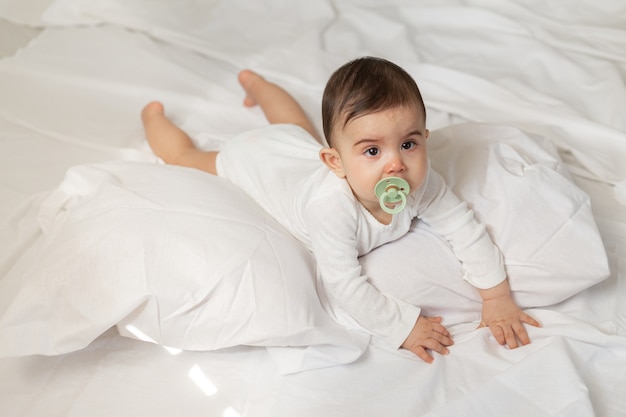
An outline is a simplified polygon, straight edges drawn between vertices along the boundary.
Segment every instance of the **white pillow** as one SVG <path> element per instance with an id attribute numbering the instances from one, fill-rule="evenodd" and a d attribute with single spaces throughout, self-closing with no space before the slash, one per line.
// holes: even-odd
<path id="1" fill-rule="evenodd" d="M 594 220 L 588 196 L 572 182 L 554 147 L 547 141 L 529 137 L 520 130 L 504 126 L 467 123 L 431 132 L 428 141 L 432 166 L 443 176 L 458 196 L 468 202 L 478 220 L 486 224 L 488 232 L 503 253 L 507 272 L 515 299 L 524 308 L 553 305 L 607 278 L 609 269 L 605 250 Z M 462 268 L 448 244 L 428 230 L 427 226 L 418 221 L 409 234 L 364 256 L 362 263 L 373 284 L 383 291 L 402 298 L 421 307 L 425 315 L 443 315 L 447 325 L 479 320 L 481 305 L 477 291 L 462 279 Z"/>
<path id="2" fill-rule="evenodd" d="M 335 323 L 323 309 L 316 293 L 313 262 L 311 254 L 241 191 L 223 179 L 195 170 L 165 165 L 119 162 L 71 168 L 61 185 L 42 204 L 39 219 L 45 235 L 0 282 L 0 355 L 59 354 L 83 348 L 103 332 L 117 324 L 121 334 L 155 341 L 166 346 L 192 350 L 207 350 L 239 345 L 277 346 L 318 346 L 320 350 L 331 349 L 333 357 L 309 350 L 308 357 L 323 358 L 305 365 L 315 367 L 349 362 L 361 355 L 369 341 L 369 336 L 349 331 Z"/>

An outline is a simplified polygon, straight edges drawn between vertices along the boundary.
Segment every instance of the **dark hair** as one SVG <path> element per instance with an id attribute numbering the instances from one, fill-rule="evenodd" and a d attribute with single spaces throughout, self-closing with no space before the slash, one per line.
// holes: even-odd
<path id="1" fill-rule="evenodd" d="M 426 114 L 425 107 L 418 86 L 411 76 L 403 69 L 397 65 L 384 59 L 372 57 L 362 57 L 344 64 L 332 74 L 325 88 L 322 101 L 322 113 L 323 131 L 329 146 L 333 146 L 331 134 L 334 126 L 342 121 L 344 127 L 350 120 L 363 115 L 401 106 L 414 105 L 417 109 L 422 111 L 425 121 Z"/>

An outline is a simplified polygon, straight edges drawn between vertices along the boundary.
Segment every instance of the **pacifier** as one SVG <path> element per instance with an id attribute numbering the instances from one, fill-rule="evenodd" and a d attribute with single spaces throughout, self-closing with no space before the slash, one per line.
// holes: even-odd
<path id="1" fill-rule="evenodd" d="M 405 208 L 407 201 L 407 196 L 410 191 L 410 187 L 407 181 L 398 177 L 390 177 L 380 180 L 375 187 L 375 193 L 379 200 L 380 206 L 386 213 L 393 214 L 399 213 L 401 211 Z M 395 205 L 392 209 L 389 205 Z"/>

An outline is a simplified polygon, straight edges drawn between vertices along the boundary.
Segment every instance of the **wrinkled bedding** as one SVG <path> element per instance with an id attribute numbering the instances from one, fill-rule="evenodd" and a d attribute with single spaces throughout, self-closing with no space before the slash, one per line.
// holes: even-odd
<path id="1" fill-rule="evenodd" d="M 525 0 L 504 3 L 488 0 L 421 2 L 348 0 L 288 3 L 275 1 L 55 0 L 0 0 L 0 52 L 0 211 L 0 414 L 11 417 L 108 415 L 331 416 L 500 416 L 622 416 L 626 407 L 626 129 L 626 7 L 619 1 L 575 1 L 577 7 Z M 217 178 L 161 164 L 146 145 L 138 113 L 146 102 L 163 100 L 169 115 L 204 149 L 217 149 L 235 134 L 266 124 L 260 109 L 245 109 L 235 74 L 250 66 L 292 93 L 319 127 L 319 103 L 324 83 L 332 70 L 350 58 L 367 54 L 396 60 L 416 78 L 427 104 L 432 164 L 476 212 L 503 251 L 516 298 L 543 326 L 529 329 L 532 345 L 511 351 L 498 345 L 487 329 L 476 329 L 481 307 L 474 291 L 460 278 L 460 269 L 446 244 L 418 223 L 404 239 L 382 247 L 361 259 L 374 284 L 386 292 L 406 297 L 430 314 L 442 315 L 456 342 L 449 355 L 429 365 L 403 351 L 393 351 L 378 340 L 334 323 L 318 302 L 311 256 L 249 199 Z"/>

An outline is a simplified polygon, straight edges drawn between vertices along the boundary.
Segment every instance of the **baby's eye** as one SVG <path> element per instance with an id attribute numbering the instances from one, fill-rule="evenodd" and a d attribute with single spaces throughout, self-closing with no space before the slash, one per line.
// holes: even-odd
<path id="1" fill-rule="evenodd" d="M 412 149 L 417 146 L 417 143 L 414 141 L 406 141 L 408 142 L 404 142 L 401 146 L 403 150 L 408 150 Z"/>
<path id="2" fill-rule="evenodd" d="M 379 153 L 380 152 L 378 148 L 368 148 L 365 152 L 366 155 L 369 156 L 377 156 Z"/>

